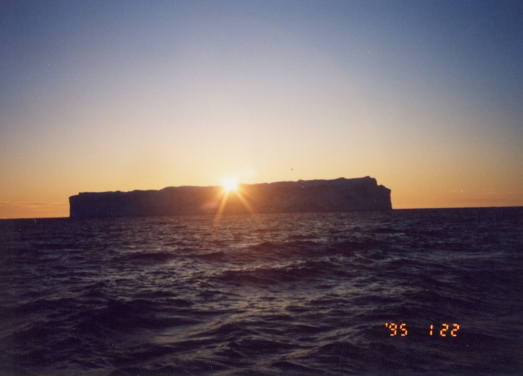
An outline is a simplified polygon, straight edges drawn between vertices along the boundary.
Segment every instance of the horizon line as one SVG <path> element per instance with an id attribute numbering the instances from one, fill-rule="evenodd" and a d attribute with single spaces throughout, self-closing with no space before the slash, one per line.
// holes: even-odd
<path id="1" fill-rule="evenodd" d="M 471 209 L 481 209 L 504 208 L 523 208 L 523 205 L 518 205 L 514 206 L 478 206 L 456 207 L 442 207 L 420 208 L 393 208 L 386 212 L 405 210 L 448 210 Z M 212 214 L 180 214 L 176 215 L 147 216 L 112 217 L 80 218 L 81 220 L 87 219 L 126 218 L 138 218 L 161 217 L 175 217 L 192 216 L 196 215 L 200 216 L 204 215 L 213 216 Z M 65 217 L 61 216 L 59 217 L 30 217 L 4 218 L 0 218 L 0 221 L 17 220 L 31 220 L 54 219 L 79 219 L 77 218 L 72 218 L 69 216 Z M 349 211 L 345 212 L 312 212 L 290 213 L 288 214 L 320 213 L 344 213 L 363 212 L 361 211 Z M 250 213 L 227 213 L 223 215 L 253 215 Z M 280 214 L 282 213 L 258 213 L 255 215 L 261 215 Z M 365 212 L 383 212 L 379 210 L 372 210 L 370 211 L 362 211 Z M 57 204 L 60 205 L 69 205 L 67 204 Z"/>

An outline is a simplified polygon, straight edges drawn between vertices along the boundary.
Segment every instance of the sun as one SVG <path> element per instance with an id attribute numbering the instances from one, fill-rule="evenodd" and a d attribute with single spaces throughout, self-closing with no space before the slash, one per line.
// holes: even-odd
<path id="1" fill-rule="evenodd" d="M 225 192 L 228 193 L 232 191 L 237 191 L 238 189 L 238 184 L 237 179 L 233 178 L 229 178 L 227 179 L 222 179 L 222 185 Z"/>
<path id="2" fill-rule="evenodd" d="M 238 211 L 238 203 L 243 204 L 248 212 L 255 215 L 255 210 L 253 206 L 249 203 L 248 199 L 242 194 L 242 189 L 239 185 L 237 178 L 226 178 L 221 180 L 223 189 L 223 193 L 221 195 L 220 203 L 213 222 L 213 226 L 218 224 L 222 215 L 224 212 L 228 201 L 231 197 L 231 193 L 234 193 L 233 198 L 232 212 Z"/>

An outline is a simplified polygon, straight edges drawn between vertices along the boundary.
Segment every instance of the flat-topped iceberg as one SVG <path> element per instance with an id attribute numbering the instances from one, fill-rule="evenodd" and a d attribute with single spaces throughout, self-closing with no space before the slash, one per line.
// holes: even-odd
<path id="1" fill-rule="evenodd" d="M 378 184 L 373 177 L 349 179 L 341 178 L 333 180 L 315 180 L 291 182 L 279 182 L 259 184 L 240 184 L 237 191 L 226 193 L 221 186 L 200 187 L 194 186 L 170 187 L 159 190 L 120 192 L 81 193 L 70 197 L 70 218 L 141 216 L 161 216 L 195 214 L 240 213 L 280 213 L 303 212 L 334 212 L 392 210 L 390 189 Z"/>

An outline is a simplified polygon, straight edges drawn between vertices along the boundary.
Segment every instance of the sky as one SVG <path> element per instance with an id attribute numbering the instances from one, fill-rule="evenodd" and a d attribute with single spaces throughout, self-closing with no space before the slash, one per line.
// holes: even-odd
<path id="1" fill-rule="evenodd" d="M 355 1 L 222 1 L 0 1 L 0 218 L 68 217 L 70 196 L 85 192 L 145 190 L 184 185 L 215 186 L 228 177 L 247 184 L 281 181 L 346 178 L 370 176 L 391 190 L 393 209 L 412 208 L 523 206 L 523 1 Z"/>

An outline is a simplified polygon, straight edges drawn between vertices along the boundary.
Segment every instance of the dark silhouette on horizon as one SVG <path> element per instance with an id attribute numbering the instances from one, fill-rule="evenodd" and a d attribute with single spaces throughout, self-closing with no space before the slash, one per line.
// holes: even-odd
<path id="1" fill-rule="evenodd" d="M 279 182 L 259 184 L 240 184 L 237 191 L 226 193 L 221 186 L 200 187 L 194 186 L 168 187 L 161 190 L 122 192 L 82 193 L 70 197 L 70 218 L 139 216 L 161 216 L 195 214 L 254 213 L 332 212 L 391 210 L 390 189 L 376 183 L 376 179 L 367 176 L 363 178 L 326 180 L 317 180 L 290 182 Z"/>

